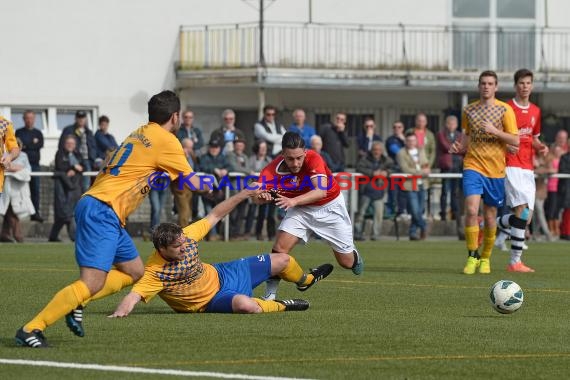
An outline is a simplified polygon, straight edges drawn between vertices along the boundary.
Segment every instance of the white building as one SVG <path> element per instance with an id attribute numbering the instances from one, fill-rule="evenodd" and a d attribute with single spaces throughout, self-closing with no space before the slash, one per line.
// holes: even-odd
<path id="1" fill-rule="evenodd" d="M 260 0 L 171 0 L 167 2 L 148 0 L 60 0 L 56 1 L 21 0 L 1 2 L 0 113 L 12 119 L 16 127 L 21 126 L 21 112 L 26 109 L 36 109 L 47 142 L 41 159 L 44 166 L 52 161 L 61 129 L 72 122 L 75 110 L 84 109 L 90 112 L 91 125 L 101 113 L 111 117 L 111 132 L 121 141 L 131 129 L 146 121 L 146 102 L 151 95 L 165 89 L 177 89 L 185 107 L 191 107 L 206 135 L 220 124 L 222 110 L 229 107 L 237 111 L 239 127 L 250 133 L 262 104 L 273 104 L 283 111 L 282 120 L 287 125 L 293 108 L 302 107 L 307 110 L 310 122 L 317 124 L 327 121 L 333 111 L 342 110 L 349 114 L 349 133 L 356 136 L 364 115 L 374 116 L 385 138 L 394 119 L 402 119 L 408 124 L 416 111 L 426 111 L 430 117 L 430 128 L 438 129 L 445 113 L 458 111 L 469 98 L 475 96 L 477 75 L 483 69 L 494 69 L 500 74 L 501 97 L 511 96 L 513 71 L 523 66 L 535 70 L 535 100 L 546 114 L 545 134 L 558 127 L 570 128 L 570 113 L 567 106 L 570 100 L 570 2 L 563 0 L 402 0 L 397 2 L 384 0 L 265 0 L 263 33 L 264 63 L 260 59 Z"/>

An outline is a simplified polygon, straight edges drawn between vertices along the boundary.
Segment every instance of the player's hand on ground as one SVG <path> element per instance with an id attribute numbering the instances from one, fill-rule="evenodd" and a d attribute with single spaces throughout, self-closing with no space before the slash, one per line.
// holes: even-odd
<path id="1" fill-rule="evenodd" d="M 123 318 L 128 316 L 129 314 L 129 312 L 125 310 L 121 310 L 121 308 L 119 308 L 116 310 L 111 314 L 106 317 L 111 318 Z"/>
<path id="2" fill-rule="evenodd" d="M 279 194 L 277 194 L 277 199 L 275 200 L 275 204 L 280 208 L 284 209 L 285 211 L 291 208 L 296 206 L 296 202 L 294 198 L 289 198 Z"/>

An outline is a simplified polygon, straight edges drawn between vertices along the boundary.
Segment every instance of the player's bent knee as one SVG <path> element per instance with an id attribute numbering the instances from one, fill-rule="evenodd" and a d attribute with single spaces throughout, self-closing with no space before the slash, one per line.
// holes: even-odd
<path id="1" fill-rule="evenodd" d="M 289 263 L 290 259 L 289 255 L 285 253 L 273 253 L 270 255 L 271 261 L 271 273 L 274 274 L 280 273 L 283 269 L 285 269 Z"/>
<path id="2" fill-rule="evenodd" d="M 236 295 L 232 300 L 232 311 L 235 313 L 261 313 L 262 309 L 253 299 L 247 296 L 243 295 Z"/>
<path id="3" fill-rule="evenodd" d="M 336 253 L 335 251 L 335 254 L 338 264 L 342 267 L 346 269 L 351 269 L 354 263 L 354 257 L 353 253 L 345 253 L 347 254 L 340 253 Z"/>

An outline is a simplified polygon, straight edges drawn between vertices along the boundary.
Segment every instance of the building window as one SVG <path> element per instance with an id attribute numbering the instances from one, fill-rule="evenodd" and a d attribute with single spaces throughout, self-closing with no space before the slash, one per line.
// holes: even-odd
<path id="1" fill-rule="evenodd" d="M 535 0 L 497 0 L 497 18 L 510 18 L 531 19 L 535 19 Z"/>
<path id="2" fill-rule="evenodd" d="M 490 0 L 453 0 L 453 17 L 464 18 L 486 18 L 490 16 Z"/>
<path id="3" fill-rule="evenodd" d="M 45 131 L 47 126 L 47 110 L 29 109 L 30 110 L 34 112 L 35 116 L 35 122 L 34 127 L 39 130 Z M 25 111 L 29 110 L 27 109 L 23 109 L 13 108 L 11 111 L 11 120 L 14 126 L 14 129 L 18 129 L 24 126 L 23 116 Z"/>
<path id="4" fill-rule="evenodd" d="M 75 123 L 75 114 L 79 109 L 57 109 L 57 128 L 60 132 L 66 127 Z M 93 113 L 89 110 L 84 110 L 87 114 L 88 127 L 93 131 L 93 122 L 92 124 L 93 117 Z"/>

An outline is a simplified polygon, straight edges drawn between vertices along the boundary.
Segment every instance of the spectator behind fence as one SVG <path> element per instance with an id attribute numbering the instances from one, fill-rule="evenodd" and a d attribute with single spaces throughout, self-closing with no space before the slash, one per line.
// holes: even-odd
<path id="1" fill-rule="evenodd" d="M 44 139 L 43 134 L 39 129 L 35 128 L 35 113 L 30 110 L 26 110 L 23 115 L 24 127 L 20 128 L 16 131 L 16 137 L 22 141 L 22 151 L 26 153 L 31 167 L 31 172 L 37 172 L 41 171 L 40 162 L 40 151 L 44 145 Z M 42 223 L 44 220 L 40 212 L 40 176 L 32 176 L 29 182 L 29 186 L 31 194 L 31 198 L 34 206 L 35 212 L 31 217 L 31 220 Z"/>
<path id="2" fill-rule="evenodd" d="M 228 175 L 230 168 L 230 166 L 225 156 L 221 152 L 221 148 L 222 142 L 218 140 L 210 140 L 208 146 L 208 152 L 200 157 L 200 170 L 206 173 L 214 175 L 218 181 L 223 177 Z M 224 199 L 224 193 L 223 189 L 216 188 L 212 193 L 202 197 L 206 214 L 210 213 L 213 208 L 221 201 Z M 213 226 L 209 234 L 209 241 L 215 241 L 220 240 L 218 233 L 217 226 Z"/>
<path id="3" fill-rule="evenodd" d="M 226 155 L 227 160 L 230 167 L 230 171 L 242 174 L 244 177 L 251 174 L 253 170 L 250 164 L 249 157 L 245 154 L 246 144 L 246 140 L 237 138 L 233 144 L 234 150 Z M 244 228 L 244 219 L 249 198 L 248 198 L 237 205 L 230 213 L 230 238 L 233 239 L 244 240 L 244 235 L 242 231 Z M 238 181 L 243 184 L 243 179 L 233 180 L 232 181 L 236 189 L 243 188 L 236 186 Z"/>
<path id="4" fill-rule="evenodd" d="M 202 147 L 204 146 L 204 140 L 202 130 L 198 126 L 194 126 L 194 114 L 192 110 L 188 110 L 182 113 L 182 122 L 176 134 L 179 140 L 181 141 L 186 138 L 191 139 L 194 143 L 194 151 L 196 156 L 200 156 Z"/>
<path id="5" fill-rule="evenodd" d="M 173 195 L 174 204 L 178 215 L 178 224 L 183 228 L 188 226 L 193 212 L 193 207 L 194 197 L 192 191 L 188 186 L 183 186 L 180 190 L 178 180 L 175 180 L 170 187 Z M 199 170 L 197 163 L 197 159 L 193 149 L 194 143 L 192 139 L 186 138 L 181 141 L 181 142 L 184 153 L 190 166 L 194 172 L 198 172 Z"/>
<path id="6" fill-rule="evenodd" d="M 31 198 L 29 185 L 31 169 L 27 154 L 22 151 L 16 159 L 14 159 L 6 169 L 3 193 L 0 197 L 0 215 L 4 216 L 0 238 L 0 242 L 13 242 L 11 236 L 18 242 L 23 242 L 23 236 L 20 219 L 35 214 L 35 210 Z M 22 141 L 18 138 L 18 146 L 22 149 Z"/>
<path id="7" fill-rule="evenodd" d="M 277 156 L 281 152 L 282 148 L 281 144 L 282 138 L 286 131 L 284 127 L 276 121 L 276 113 L 277 111 L 275 107 L 267 104 L 263 109 L 263 117 L 254 127 L 254 132 L 255 138 L 267 142 L 269 154 L 273 157 Z"/>
<path id="8" fill-rule="evenodd" d="M 312 136 L 316 135 L 316 131 L 314 127 L 306 123 L 306 115 L 304 110 L 299 108 L 299 109 L 294 110 L 293 114 L 292 114 L 294 121 L 289 128 L 289 131 L 297 133 L 302 136 L 306 146 L 311 146 L 310 140 L 311 141 Z"/>
<path id="9" fill-rule="evenodd" d="M 415 120 L 414 128 L 412 129 L 415 133 L 417 138 L 417 147 L 423 149 L 427 159 L 428 159 L 429 165 L 430 168 L 434 167 L 436 156 L 436 142 L 435 137 L 432 131 L 428 129 L 428 123 L 427 114 L 421 112 L 416 115 Z"/>
<path id="10" fill-rule="evenodd" d="M 374 142 L 378 141 L 382 142 L 382 138 L 377 134 L 376 125 L 373 118 L 367 116 L 364 121 L 363 127 L 361 133 L 359 133 L 357 141 L 358 141 L 358 155 L 359 159 L 367 157 L 372 148 Z"/>
<path id="11" fill-rule="evenodd" d="M 330 155 L 333 164 L 338 170 L 336 171 L 344 171 L 345 167 L 345 153 L 344 149 L 349 147 L 348 139 L 345 131 L 347 118 L 345 113 L 336 113 L 334 122 L 322 125 L 319 129 L 319 134 L 322 139 L 323 145 L 322 149 Z"/>
<path id="12" fill-rule="evenodd" d="M 103 115 L 98 119 L 98 124 L 99 128 L 95 134 L 95 138 L 97 149 L 97 161 L 100 163 L 97 166 L 98 170 L 102 166 L 102 162 L 104 162 L 109 154 L 117 149 L 118 145 L 113 135 L 109 133 L 109 126 L 110 120 L 107 116 Z"/>
<path id="13" fill-rule="evenodd" d="M 570 179 L 560 178 L 558 185 L 558 204 L 562 211 L 562 219 L 560 223 L 560 239 L 565 240 L 570 240 Z M 561 174 L 570 174 L 570 152 L 561 155 L 558 172 Z"/>
<path id="14" fill-rule="evenodd" d="M 311 149 L 318 153 L 323 159 L 331 171 L 334 173 L 342 171 L 340 166 L 336 165 L 328 153 L 322 150 L 323 145 L 322 138 L 318 135 L 314 135 L 310 141 L 310 145 Z"/>
<path id="15" fill-rule="evenodd" d="M 461 173 L 463 165 L 463 154 L 454 154 L 448 153 L 455 141 L 461 141 L 463 135 L 458 130 L 458 120 L 456 116 L 450 115 L 446 118 L 444 128 L 438 132 L 436 137 L 437 141 L 438 165 L 441 173 Z M 447 200 L 448 194 L 450 199 L 451 220 L 455 220 L 458 216 L 458 200 L 457 193 L 459 188 L 462 184 L 461 178 L 442 178 L 442 187 L 440 201 L 440 214 L 441 220 L 447 220 Z"/>
<path id="16" fill-rule="evenodd" d="M 359 160 L 356 166 L 356 171 L 372 179 L 377 176 L 381 176 L 382 178 L 377 179 L 372 183 L 368 183 L 359 188 L 359 209 L 355 223 L 355 240 L 365 240 L 364 236 L 365 228 L 365 218 L 368 213 L 369 206 L 372 206 L 373 226 L 370 240 L 380 240 L 384 211 L 384 201 L 385 189 L 389 188 L 388 177 L 389 172 L 393 167 L 393 161 L 388 157 L 384 155 L 384 148 L 382 142 L 376 140 L 372 145 L 371 151 L 364 157 Z"/>
<path id="17" fill-rule="evenodd" d="M 560 216 L 559 185 L 560 178 L 549 177 L 547 181 L 547 198 L 545 202 L 545 212 L 549 229 L 553 238 L 557 239 L 560 235 L 560 229 L 559 218 Z M 555 144 L 550 151 L 549 155 L 547 157 L 547 172 L 551 174 L 556 174 L 559 170 L 560 159 L 564 154 L 564 150 L 563 146 Z"/>
<path id="18" fill-rule="evenodd" d="M 398 173 L 400 170 L 397 160 L 396 155 L 405 145 L 404 124 L 398 120 L 393 123 L 393 134 L 386 139 L 386 143 L 385 145 L 388 156 L 392 159 L 394 163 L 393 172 Z M 391 216 L 397 216 L 405 214 L 407 201 L 405 193 L 397 186 L 392 186 L 388 191 L 387 214 Z"/>
<path id="19" fill-rule="evenodd" d="M 81 157 L 80 164 L 84 171 L 91 171 L 95 169 L 94 164 L 97 157 L 97 149 L 95 139 L 92 131 L 88 128 L 87 113 L 82 110 L 78 110 L 75 115 L 75 123 L 64 128 L 59 139 L 58 149 L 64 151 L 66 137 L 70 135 L 76 139 L 76 149 L 79 153 Z M 92 179 L 88 176 L 82 176 L 81 191 L 85 192 L 89 187 Z"/>
<path id="20" fill-rule="evenodd" d="M 262 231 L 265 220 L 267 220 L 266 227 L 268 237 L 270 241 L 274 238 L 276 232 L 275 209 L 275 205 L 272 203 L 260 205 L 250 202 L 246 220 L 245 233 L 245 238 L 248 238 L 252 227 L 257 210 L 257 216 L 255 230 L 257 240 L 262 240 Z M 268 154 L 268 150 L 266 142 L 258 140 L 255 143 L 252 149 L 253 153 L 249 158 L 249 162 L 252 170 L 252 174 L 259 172 L 272 161 Z"/>
<path id="21" fill-rule="evenodd" d="M 0 197 L 3 197 L 4 174 L 5 170 L 9 167 L 12 161 L 19 155 L 20 151 L 15 135 L 12 123 L 8 120 L 0 116 Z"/>
<path id="22" fill-rule="evenodd" d="M 426 177 L 415 181 L 408 179 L 404 181 L 404 188 L 407 198 L 407 207 L 412 217 L 409 230 L 409 236 L 410 240 L 424 240 L 427 236 L 427 224 L 423 217 L 423 211 L 426 199 L 426 191 L 429 187 L 429 183 Z M 397 159 L 402 172 L 408 174 L 424 176 L 430 174 L 430 169 L 429 162 L 422 148 L 418 148 L 417 141 L 417 137 L 413 130 L 406 133 L 405 147 L 398 152 Z M 416 229 L 420 229 L 420 234 L 418 238 Z"/>
<path id="23" fill-rule="evenodd" d="M 549 173 L 547 158 L 540 154 L 535 154 L 534 159 L 534 171 L 536 175 L 535 180 L 536 189 L 534 214 L 533 223 L 533 233 L 535 238 L 538 236 L 541 229 L 548 242 L 553 240 L 547 221 L 544 207 L 547 196 L 547 178 L 544 176 Z"/>
<path id="24" fill-rule="evenodd" d="M 58 150 L 55 157 L 54 190 L 54 222 L 48 240 L 51 242 L 61 242 L 58 236 L 61 229 L 66 225 L 69 238 L 75 242 L 75 226 L 74 213 L 75 207 L 81 196 L 82 192 L 82 173 L 84 169 L 81 163 L 83 159 L 81 155 L 76 148 L 76 138 L 72 135 L 68 135 L 63 142 L 63 148 Z"/>
<path id="25" fill-rule="evenodd" d="M 236 118 L 235 112 L 231 109 L 227 109 L 223 111 L 222 116 L 223 122 L 221 127 L 213 131 L 210 137 L 210 140 L 216 140 L 222 142 L 222 154 L 225 154 L 234 150 L 234 141 L 238 139 L 245 141 L 245 135 L 242 130 L 241 130 L 235 126 Z"/>

